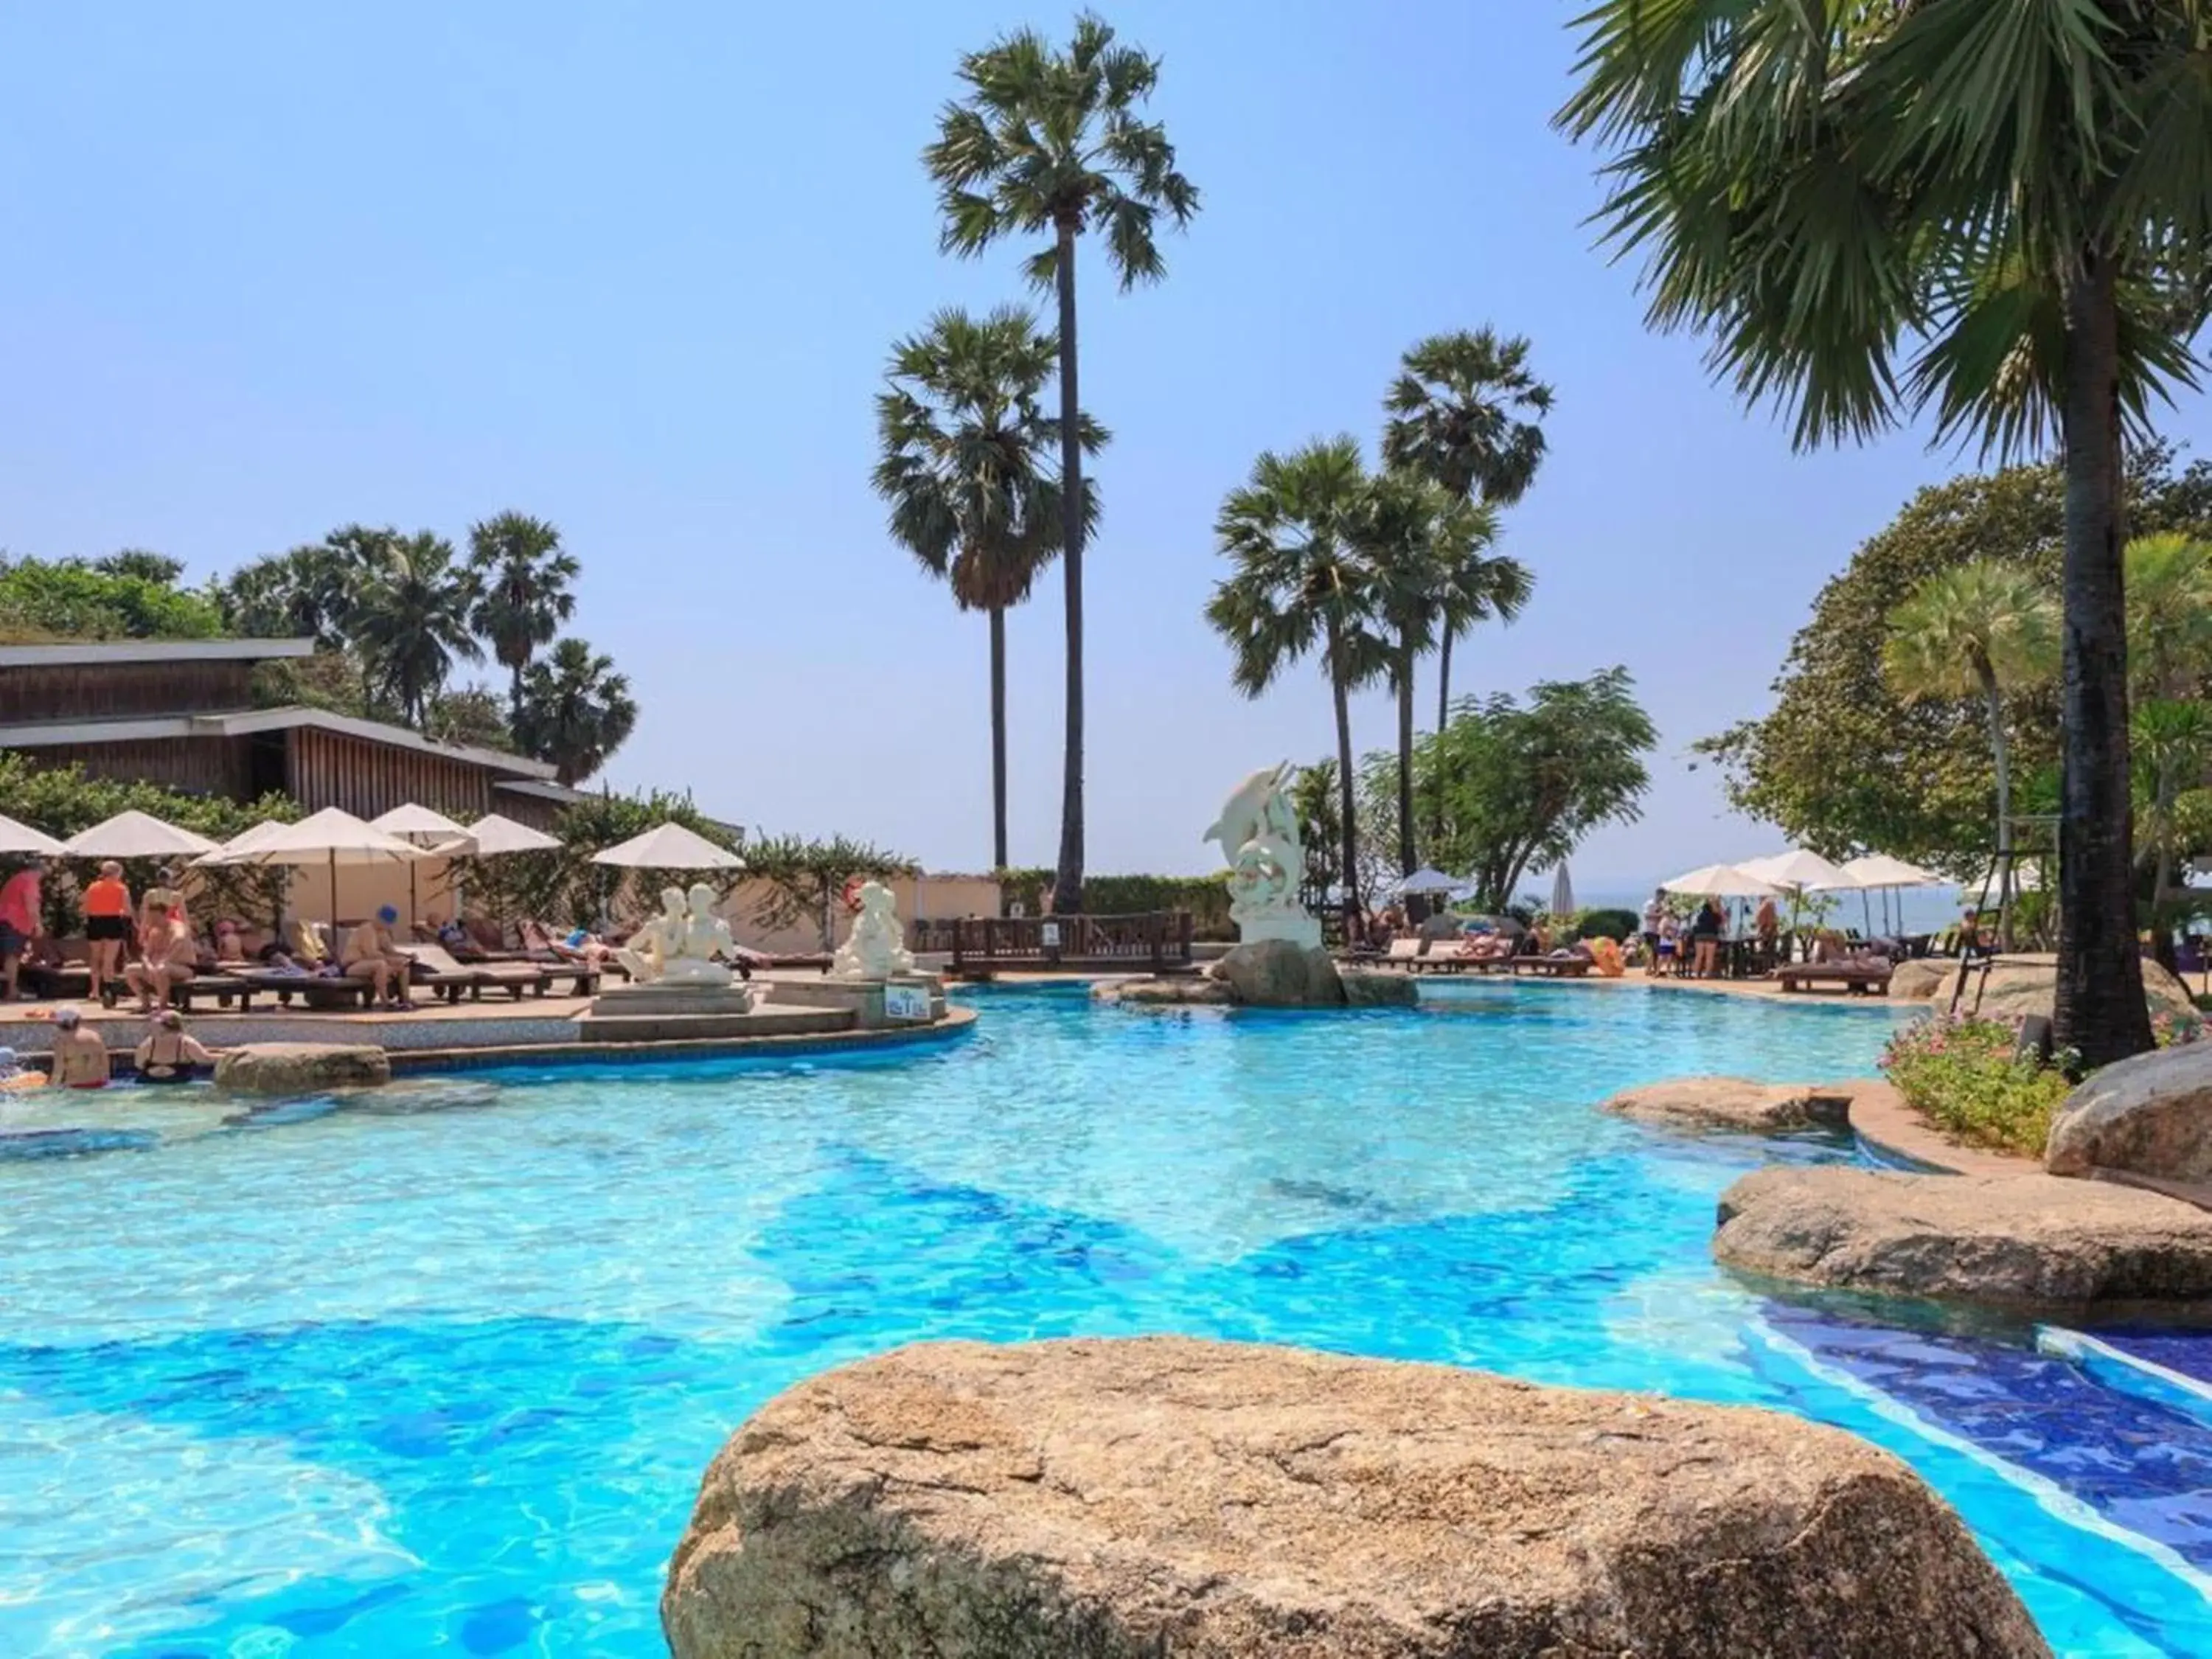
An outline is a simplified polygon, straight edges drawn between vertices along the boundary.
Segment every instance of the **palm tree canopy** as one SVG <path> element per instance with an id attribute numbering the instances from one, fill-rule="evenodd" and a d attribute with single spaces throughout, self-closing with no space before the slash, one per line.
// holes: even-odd
<path id="1" fill-rule="evenodd" d="M 525 672 L 523 695 L 515 722 L 514 736 L 526 751 L 556 766 L 559 782 L 570 787 L 596 772 L 634 731 L 638 712 L 624 675 L 615 672 L 611 658 L 593 653 L 586 641 L 572 637 L 560 640 L 544 659 L 532 662 Z"/>
<path id="2" fill-rule="evenodd" d="M 1064 52 L 1032 29 L 1020 29 L 963 58 L 958 73 L 968 91 L 941 111 L 939 139 L 924 150 L 925 166 L 939 187 L 944 251 L 973 257 L 1005 234 L 1046 233 L 1048 243 L 1024 267 L 1032 282 L 1049 287 L 1057 277 L 1059 232 L 1099 228 L 1122 287 L 1158 280 L 1165 273 L 1155 234 L 1162 214 L 1182 228 L 1198 210 L 1198 191 L 1179 171 L 1164 127 L 1138 115 L 1157 86 L 1159 59 L 1116 42 L 1114 29 L 1092 14 L 1083 15 Z"/>
<path id="3" fill-rule="evenodd" d="M 1884 650 L 1884 670 L 1900 696 L 1917 701 L 1982 696 L 1991 679 L 2000 689 L 2011 690 L 2047 680 L 2057 666 L 2058 646 L 2057 611 L 2054 599 L 2033 577 L 2016 566 L 1984 559 L 1931 575 L 1893 614 Z"/>
<path id="4" fill-rule="evenodd" d="M 1057 466 L 1060 422 L 1043 412 L 1040 399 L 1056 371 L 1058 337 L 1039 330 L 1029 312 L 1009 306 L 979 319 L 957 308 L 938 313 L 926 331 L 896 345 L 877 406 L 882 456 L 873 472 L 873 487 L 890 504 L 890 532 L 932 574 L 950 579 L 956 601 L 963 609 L 1003 608 L 1020 604 L 1061 544 L 1062 526 Z M 1106 430 L 1085 416 L 1079 428 L 1083 448 L 1094 454 L 1108 440 Z M 1084 483 L 1085 533 L 1097 523 L 1095 486 Z"/>
<path id="5" fill-rule="evenodd" d="M 516 512 L 506 512 L 471 526 L 469 564 L 480 588 L 470 617 L 471 628 L 492 645 L 495 659 L 514 672 L 520 671 L 538 647 L 552 642 L 561 625 L 572 617 L 576 602 L 571 587 L 580 571 L 577 558 L 562 550 L 558 530 L 549 522 Z"/>
<path id="6" fill-rule="evenodd" d="M 2189 697 L 2212 671 L 2212 545 L 2177 533 L 2135 538 L 2124 550 L 2129 660 L 2131 676 L 2148 698 Z"/>
<path id="7" fill-rule="evenodd" d="M 382 685 L 408 718 L 420 725 L 429 698 L 443 686 L 456 659 L 480 661 L 483 652 L 468 623 L 477 592 L 472 575 L 457 563 L 452 544 L 428 531 L 409 537 L 391 537 L 359 592 L 349 627 Z"/>
<path id="8" fill-rule="evenodd" d="M 1535 380 L 1527 367 L 1530 343 L 1523 336 L 1504 338 L 1488 327 L 1432 336 L 1407 350 L 1385 401 L 1389 416 L 1382 449 L 1386 466 L 1419 472 L 1460 498 L 1510 505 L 1524 495 L 1546 453 L 1541 421 L 1553 405 L 1553 388 Z"/>
<path id="9" fill-rule="evenodd" d="M 1351 687 L 1368 683 L 1388 670 L 1393 651 L 1378 605 L 1378 584 L 1358 541 L 1373 500 L 1356 439 L 1343 436 L 1314 442 L 1285 456 L 1268 451 L 1257 459 L 1249 482 L 1225 498 L 1216 523 L 1217 546 L 1237 567 L 1217 587 L 1206 609 L 1208 619 L 1236 653 L 1231 681 L 1248 696 L 1260 696 L 1285 668 L 1335 635 L 1337 660 L 1328 665 Z"/>
<path id="10" fill-rule="evenodd" d="M 2189 343 L 2207 314 L 2203 252 L 2212 240 L 2212 70 L 2203 0 L 1863 1 L 1812 6 L 1797 0 L 1602 0 L 1582 16 L 1581 88 L 1559 116 L 1565 129 L 1612 149 L 1602 218 L 1616 251 L 1644 256 L 1654 325 L 1711 329 L 1713 362 L 1748 398 L 1783 402 L 1801 445 L 1870 434 L 1930 409 L 1939 440 L 1964 435 L 2002 455 L 2042 449 L 2055 432 L 2065 370 L 2064 294 L 2087 248 L 2117 267 L 2120 409 L 2141 431 L 2153 400 L 2196 380 Z"/>

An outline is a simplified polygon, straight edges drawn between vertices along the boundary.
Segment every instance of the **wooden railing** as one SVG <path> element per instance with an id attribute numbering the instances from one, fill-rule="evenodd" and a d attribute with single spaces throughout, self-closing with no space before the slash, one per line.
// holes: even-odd
<path id="1" fill-rule="evenodd" d="M 1192 960 L 1193 919 L 1187 910 L 1112 915 L 966 919 L 951 923 L 951 969 L 957 973 L 1018 968 L 1149 968 L 1155 971 L 1188 966 Z"/>

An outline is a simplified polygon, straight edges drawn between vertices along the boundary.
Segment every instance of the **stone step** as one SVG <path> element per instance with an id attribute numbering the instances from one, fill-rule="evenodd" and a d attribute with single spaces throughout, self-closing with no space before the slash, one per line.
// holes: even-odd
<path id="1" fill-rule="evenodd" d="M 778 1008 L 772 1006 L 749 1013 L 701 1015 L 589 1015 L 577 1021 L 578 1039 L 586 1042 L 627 1043 L 742 1037 L 763 1037 L 833 1034 L 854 1030 L 857 1018 L 851 1009 Z"/>

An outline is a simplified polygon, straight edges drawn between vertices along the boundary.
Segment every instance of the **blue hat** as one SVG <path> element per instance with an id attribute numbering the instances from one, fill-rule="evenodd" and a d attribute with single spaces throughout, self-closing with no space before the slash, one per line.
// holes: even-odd
<path id="1" fill-rule="evenodd" d="M 379 920 L 388 925 L 397 922 L 398 913 L 395 906 L 387 903 L 380 907 L 376 914 Z"/>

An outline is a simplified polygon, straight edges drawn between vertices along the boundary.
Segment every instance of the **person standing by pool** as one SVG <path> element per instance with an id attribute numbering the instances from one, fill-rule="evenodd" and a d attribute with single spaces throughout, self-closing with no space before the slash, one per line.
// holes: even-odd
<path id="1" fill-rule="evenodd" d="M 182 1016 L 175 1009 L 165 1009 L 155 1014 L 151 1029 L 135 1050 L 134 1065 L 141 1080 L 154 1084 L 176 1084 L 190 1081 L 200 1069 L 213 1066 L 214 1055 L 184 1029 Z"/>
<path id="2" fill-rule="evenodd" d="M 1709 896 L 1701 906 L 1692 923 L 1691 933 L 1693 951 L 1691 975 L 1701 979 L 1717 976 L 1718 944 L 1725 925 L 1718 900 Z"/>
<path id="3" fill-rule="evenodd" d="M 1654 976 L 1659 970 L 1661 935 L 1668 915 L 1664 889 L 1656 890 L 1642 911 L 1642 933 L 1647 977 Z"/>
<path id="4" fill-rule="evenodd" d="M 20 966 L 25 946 L 42 934 L 42 893 L 40 881 L 46 866 L 41 860 L 33 860 L 0 884 L 0 999 L 11 1003 L 18 998 Z"/>
<path id="5" fill-rule="evenodd" d="M 1778 911 L 1774 896 L 1770 894 L 1761 898 L 1754 916 L 1753 929 L 1761 961 L 1768 966 L 1775 965 L 1778 957 L 1779 923 Z"/>
<path id="6" fill-rule="evenodd" d="M 77 1009 L 65 1006 L 54 1014 L 51 1081 L 59 1086 L 79 1089 L 106 1088 L 111 1079 L 110 1058 L 104 1040 L 94 1030 L 83 1027 Z"/>
<path id="7" fill-rule="evenodd" d="M 88 949 L 92 994 L 96 996 L 121 975 L 123 958 L 131 932 L 131 898 L 120 862 L 111 860 L 100 864 L 98 878 L 85 889 L 80 902 Z"/>

